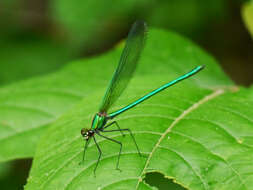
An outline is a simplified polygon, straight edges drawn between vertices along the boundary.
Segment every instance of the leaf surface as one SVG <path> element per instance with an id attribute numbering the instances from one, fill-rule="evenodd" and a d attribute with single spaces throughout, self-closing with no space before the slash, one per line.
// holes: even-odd
<path id="1" fill-rule="evenodd" d="M 252 121 L 253 109 L 253 88 L 248 89 L 233 87 L 231 83 L 217 67 L 213 60 L 186 40 L 171 34 L 156 30 L 152 30 L 141 62 L 136 75 L 131 82 L 128 88 L 115 106 L 115 110 L 139 97 L 165 82 L 185 72 L 197 62 L 206 62 L 206 70 L 192 78 L 165 91 L 118 117 L 116 119 L 121 127 L 131 129 L 144 157 L 140 158 L 128 133 L 124 138 L 117 132 L 104 134 L 123 143 L 123 149 L 120 161 L 121 172 L 115 169 L 119 148 L 118 144 L 109 141 L 96 136 L 99 145 L 104 152 L 94 178 L 93 171 L 98 157 L 98 153 L 95 145 L 92 141 L 87 151 L 84 165 L 78 165 L 82 158 L 83 140 L 80 134 L 80 129 L 84 127 L 89 128 L 91 123 L 92 117 L 96 112 L 105 88 L 97 88 L 92 95 L 86 97 L 70 111 L 62 116 L 55 122 L 51 126 L 41 140 L 38 147 L 26 189 L 118 189 L 155 189 L 142 181 L 147 172 L 157 171 L 164 174 L 168 178 L 172 178 L 177 183 L 189 189 L 248 189 L 252 187 L 253 129 Z M 155 40 L 155 36 L 159 36 L 159 40 Z"/>
<path id="2" fill-rule="evenodd" d="M 33 156 L 37 142 L 40 136 L 49 125 L 80 101 L 82 98 L 96 95 L 101 102 L 105 89 L 108 84 L 113 73 L 123 48 L 120 47 L 104 55 L 95 58 L 73 62 L 59 71 L 52 74 L 41 77 L 34 78 L 26 81 L 13 84 L 0 89 L 0 162 L 11 159 L 29 157 Z M 150 78 L 151 74 L 163 73 L 163 77 L 159 78 L 159 86 L 163 82 L 173 79 L 180 74 L 187 72 L 195 66 L 201 64 L 214 65 L 204 72 L 216 75 L 216 78 L 209 78 L 205 75 L 198 75 L 199 80 L 192 81 L 215 88 L 217 85 L 215 81 L 220 81 L 218 85 L 227 85 L 231 84 L 230 80 L 223 74 L 219 67 L 214 64 L 214 60 L 208 56 L 190 42 L 181 38 L 174 34 L 168 33 L 158 30 L 151 30 L 149 37 L 149 41 L 143 54 L 141 62 L 137 71 L 136 76 L 140 76 Z M 98 89 L 103 89 L 99 94 L 94 94 Z M 157 87 L 157 84 L 149 87 L 150 90 Z M 157 47 L 155 52 L 153 47 Z M 146 87 L 144 92 L 148 92 Z"/>
<path id="3" fill-rule="evenodd" d="M 0 58 L 1 62 L 0 69 L 0 85 L 6 85 L 17 81 L 26 79 L 37 75 L 41 75 L 47 73 L 52 72 L 58 69 L 70 60 L 71 54 L 69 49 L 65 47 L 64 43 L 57 43 L 42 37 L 36 37 L 32 35 L 18 37 L 14 35 L 6 36 L 0 36 Z"/>

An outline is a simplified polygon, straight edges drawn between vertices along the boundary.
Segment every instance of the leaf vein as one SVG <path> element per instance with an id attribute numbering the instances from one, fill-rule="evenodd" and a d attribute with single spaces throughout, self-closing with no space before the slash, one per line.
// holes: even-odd
<path id="1" fill-rule="evenodd" d="M 100 190 L 101 190 L 111 185 L 115 184 L 119 182 L 125 181 L 138 180 L 138 177 L 131 177 L 123 179 L 122 178 L 119 180 L 113 182 L 105 185 L 101 187 L 100 186 Z"/>
<path id="2" fill-rule="evenodd" d="M 157 147 L 168 150 L 174 153 L 180 157 L 191 169 L 195 175 L 199 178 L 203 185 L 204 185 L 205 189 L 209 189 L 208 185 L 206 183 L 200 173 L 199 173 L 195 170 L 191 164 L 191 162 L 186 159 L 183 155 L 176 151 L 166 147 L 160 145 Z"/>
<path id="3" fill-rule="evenodd" d="M 77 178 L 82 174 L 82 171 L 83 172 L 89 168 L 93 166 L 98 162 L 96 161 L 93 162 L 85 168 L 82 169 L 80 173 L 79 171 L 79 173 L 72 178 L 69 183 L 66 184 L 64 189 L 67 189 L 70 184 Z M 118 154 L 115 154 L 111 155 L 101 158 L 100 161 L 107 160 L 105 159 L 110 159 L 114 157 L 118 157 Z M 122 152 L 121 155 L 127 155 L 134 154 L 138 155 L 138 152 Z M 144 154 L 148 155 L 150 153 L 146 152 L 142 152 L 142 154 Z M 138 180 L 138 177 L 136 177 L 136 180 Z"/>
<path id="4" fill-rule="evenodd" d="M 139 185 L 143 175 L 147 168 L 151 158 L 153 154 L 157 148 L 158 146 L 165 137 L 177 123 L 181 120 L 189 113 L 196 109 L 201 105 L 210 100 L 215 98 L 220 95 L 224 93 L 224 91 L 223 89 L 219 89 L 219 90 L 214 91 L 211 93 L 205 96 L 197 102 L 191 106 L 179 115 L 172 123 L 168 128 L 157 142 L 150 154 L 148 158 L 141 174 L 139 177 L 138 184 L 137 182 L 136 189 L 138 189 Z"/>
<path id="5" fill-rule="evenodd" d="M 55 118 L 55 115 L 52 114 L 43 110 L 36 108 L 28 107 L 24 106 L 20 106 L 8 104 L 2 104 L 4 105 L 0 105 L 0 107 L 6 108 L 17 109 L 28 110 L 33 112 L 37 112 L 41 113 L 41 114 L 51 118 Z"/>
<path id="6" fill-rule="evenodd" d="M 184 118 L 184 120 L 197 120 L 209 123 L 214 125 L 221 129 L 223 131 L 229 136 L 237 143 L 242 146 L 244 146 L 249 148 L 253 147 L 252 146 L 245 144 L 239 143 L 239 139 L 237 139 L 237 137 L 231 134 L 231 132 L 220 124 L 206 119 L 192 118 Z"/>
<path id="7" fill-rule="evenodd" d="M 244 181 L 243 181 L 241 176 L 237 171 L 237 170 L 232 167 L 227 161 L 226 159 L 219 155 L 215 153 L 210 150 L 205 146 L 199 142 L 199 141 L 194 138 L 187 135 L 183 134 L 179 132 L 175 132 L 175 130 L 173 133 L 177 134 L 185 138 L 189 139 L 189 140 L 198 144 L 211 154 L 215 155 L 216 156 L 227 164 L 229 168 L 233 171 L 233 173 L 239 177 L 239 179 L 244 186 L 245 187 L 246 187 Z"/>
<path id="8" fill-rule="evenodd" d="M 47 184 L 50 181 L 52 177 L 56 175 L 60 170 L 64 168 L 65 164 L 66 165 L 77 157 L 82 151 L 79 151 L 67 160 L 61 165 L 56 169 L 55 168 L 55 172 L 46 180 L 44 182 L 41 186 L 44 187 L 46 183 Z M 143 131 L 139 132 L 140 133 L 146 133 L 156 135 L 160 135 L 161 137 L 161 134 L 160 133 L 156 133 L 148 131 Z M 69 143 L 67 144 L 69 145 L 76 141 L 77 139 L 78 141 L 80 137 L 79 137 L 75 139 Z M 104 141 L 108 141 L 106 139 L 102 139 L 96 142 L 99 143 L 100 143 Z M 118 137 L 123 135 L 119 134 L 118 135 L 110 136 L 112 138 Z M 89 146 L 89 148 L 90 148 L 96 145 L 94 143 Z M 137 134 L 139 133 L 137 132 L 133 132 L 133 134 Z M 46 159 L 41 163 L 45 163 L 47 159 Z M 50 158 L 49 156 L 48 160 Z M 128 133 L 127 135 L 129 135 Z M 101 159 L 102 161 L 102 158 Z"/>

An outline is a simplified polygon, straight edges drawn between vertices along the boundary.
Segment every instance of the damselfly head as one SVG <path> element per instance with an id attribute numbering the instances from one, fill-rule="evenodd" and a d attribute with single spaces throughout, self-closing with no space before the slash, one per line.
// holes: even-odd
<path id="1" fill-rule="evenodd" d="M 84 128 L 81 129 L 81 135 L 85 138 L 83 139 L 87 140 L 92 136 L 94 135 L 94 131 L 90 129 Z"/>

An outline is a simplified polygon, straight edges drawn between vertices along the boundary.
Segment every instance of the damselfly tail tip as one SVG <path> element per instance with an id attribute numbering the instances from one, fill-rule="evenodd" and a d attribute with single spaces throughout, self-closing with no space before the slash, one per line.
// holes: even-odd
<path id="1" fill-rule="evenodd" d="M 202 70 L 203 69 L 207 66 L 205 65 L 202 65 L 200 66 Z"/>
<path id="2" fill-rule="evenodd" d="M 205 65 L 201 65 L 199 66 L 198 66 L 195 68 L 199 71 L 203 70 L 205 67 Z"/>

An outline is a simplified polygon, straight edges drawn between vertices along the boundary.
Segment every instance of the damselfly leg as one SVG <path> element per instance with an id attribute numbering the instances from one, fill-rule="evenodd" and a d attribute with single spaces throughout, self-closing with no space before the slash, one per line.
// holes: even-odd
<path id="1" fill-rule="evenodd" d="M 125 135 L 122 131 L 120 127 L 116 121 L 114 121 L 110 123 L 101 129 L 101 131 L 102 131 L 107 128 L 113 125 L 114 123 L 116 125 L 120 132 L 121 132 L 122 136 L 126 136 Z"/>
<path id="2" fill-rule="evenodd" d="M 101 133 L 97 132 L 98 135 L 106 139 L 116 143 L 120 145 L 120 150 L 118 155 L 118 159 L 116 167 L 116 169 L 120 170 L 119 167 L 119 161 L 122 149 L 122 143 L 118 141 L 105 136 L 100 134 Z"/>

